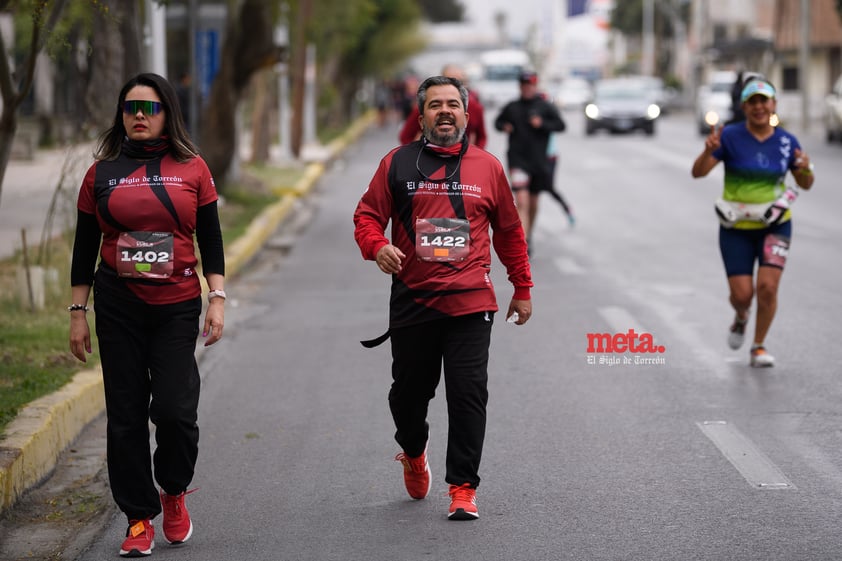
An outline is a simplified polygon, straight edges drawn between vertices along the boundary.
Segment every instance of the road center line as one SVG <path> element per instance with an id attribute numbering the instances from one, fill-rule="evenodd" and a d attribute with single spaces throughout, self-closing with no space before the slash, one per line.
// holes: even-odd
<path id="1" fill-rule="evenodd" d="M 556 268 L 563 274 L 572 275 L 579 275 L 583 274 L 587 271 L 573 259 L 566 257 L 559 257 L 554 260 Z"/>
<path id="2" fill-rule="evenodd" d="M 632 328 L 638 333 L 642 333 L 646 332 L 636 319 L 625 309 L 621 307 L 611 306 L 598 308 L 598 312 L 608 324 L 611 330 L 615 333 L 626 333 Z"/>
<path id="3" fill-rule="evenodd" d="M 772 461 L 748 438 L 744 435 L 733 425 L 725 421 L 705 421 L 696 423 L 699 428 L 752 486 L 758 489 L 771 490 L 795 489 L 796 488 Z"/>

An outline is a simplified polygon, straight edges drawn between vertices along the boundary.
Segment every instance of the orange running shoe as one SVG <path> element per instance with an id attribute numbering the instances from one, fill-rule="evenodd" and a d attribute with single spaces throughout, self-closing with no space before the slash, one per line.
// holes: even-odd
<path id="1" fill-rule="evenodd" d="M 763 346 L 753 346 L 751 350 L 750 359 L 750 366 L 755 367 L 774 367 L 775 357 L 768 353 Z"/>
<path id="2" fill-rule="evenodd" d="M 475 520 L 479 518 L 478 511 L 476 504 L 476 489 L 470 487 L 470 484 L 466 483 L 461 485 L 450 485 L 449 489 L 449 493 L 451 500 L 448 517 L 451 520 Z"/>
<path id="3" fill-rule="evenodd" d="M 431 472 L 429 467 L 426 450 L 421 455 L 415 458 L 410 458 L 403 452 L 397 454 L 394 460 L 402 462 L 404 470 L 404 480 L 406 489 L 409 495 L 414 499 L 423 499 L 428 495 L 431 485 Z"/>

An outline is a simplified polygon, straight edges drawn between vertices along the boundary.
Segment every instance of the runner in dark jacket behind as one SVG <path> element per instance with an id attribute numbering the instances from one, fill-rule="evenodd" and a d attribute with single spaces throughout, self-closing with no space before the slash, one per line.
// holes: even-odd
<path id="1" fill-rule="evenodd" d="M 551 133 L 564 131 L 566 126 L 560 114 L 554 105 L 542 98 L 537 88 L 538 76 L 533 72 L 523 72 L 520 77 L 521 98 L 510 102 L 503 107 L 495 120 L 495 129 L 509 134 L 509 144 L 507 153 L 509 174 L 519 214 L 525 231 L 527 242 L 531 239 L 532 228 L 538 209 L 538 201 L 541 191 L 553 189 L 553 182 L 550 163 L 547 158 L 548 148 Z"/>

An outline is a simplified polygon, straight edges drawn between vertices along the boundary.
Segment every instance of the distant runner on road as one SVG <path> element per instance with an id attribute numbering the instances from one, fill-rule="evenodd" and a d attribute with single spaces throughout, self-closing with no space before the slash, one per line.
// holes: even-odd
<path id="1" fill-rule="evenodd" d="M 704 149 L 694 162 L 691 172 L 694 178 L 706 176 L 721 160 L 725 166 L 724 188 L 722 196 L 716 203 L 716 210 L 720 219 L 719 244 L 730 291 L 729 302 L 736 312 L 728 333 L 728 345 L 735 350 L 743 346 L 752 300 L 756 297 L 757 310 L 754 340 L 750 352 L 750 365 L 754 367 L 772 367 L 776 359 L 766 350 L 764 343 L 777 309 L 777 297 L 780 280 L 787 260 L 792 233 L 791 206 L 798 194 L 798 188 L 784 185 L 788 171 L 801 189 L 810 189 L 814 182 L 813 165 L 794 135 L 770 123 L 776 108 L 776 93 L 772 84 L 765 80 L 755 79 L 746 83 L 741 92 L 741 100 L 745 121 L 713 129 L 706 139 Z"/>

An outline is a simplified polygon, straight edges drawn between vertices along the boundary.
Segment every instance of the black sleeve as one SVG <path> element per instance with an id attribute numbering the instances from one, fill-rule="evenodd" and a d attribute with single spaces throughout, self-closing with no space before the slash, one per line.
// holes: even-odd
<path id="1" fill-rule="evenodd" d="M 560 112 L 554 105 L 548 102 L 545 102 L 545 117 L 543 127 L 552 132 L 564 132 L 566 128 L 566 125 Z"/>
<path id="2" fill-rule="evenodd" d="M 197 211 L 197 220 L 196 235 L 202 262 L 203 273 L 225 274 L 225 260 L 222 236 L 218 213 L 217 202 L 215 201 L 209 204 L 199 207 Z"/>
<path id="3" fill-rule="evenodd" d="M 93 284 L 95 268 L 101 240 L 102 233 L 95 215 L 77 210 L 77 222 L 73 249 L 71 271 L 71 286 L 84 285 L 90 286 Z"/>
<path id="4" fill-rule="evenodd" d="M 506 104 L 503 108 L 499 113 L 495 119 L 494 125 L 496 130 L 502 131 L 504 124 L 509 123 L 511 118 L 509 115 L 510 111 L 510 104 Z"/>

